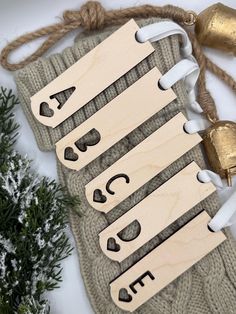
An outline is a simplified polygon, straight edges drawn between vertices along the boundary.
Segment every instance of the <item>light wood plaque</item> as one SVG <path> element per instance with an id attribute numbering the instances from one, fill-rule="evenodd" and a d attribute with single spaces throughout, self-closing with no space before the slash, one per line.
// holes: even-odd
<path id="1" fill-rule="evenodd" d="M 87 120 L 56 143 L 56 152 L 58 157 L 62 164 L 71 169 L 79 170 L 88 164 L 120 140 L 177 97 L 171 89 L 163 91 L 158 86 L 158 81 L 161 76 L 159 70 L 155 67 L 132 85 L 97 112 Z M 79 149 L 78 144 L 89 132 L 93 132 L 99 140 L 88 143 Z M 73 155 L 73 161 L 65 157 L 67 150 L 71 150 Z"/>
<path id="2" fill-rule="evenodd" d="M 196 145 L 203 139 L 197 134 L 187 134 L 183 128 L 184 124 L 187 120 L 182 113 L 179 113 L 129 152 L 85 186 L 85 191 L 88 202 L 96 209 L 105 213 L 109 212 L 113 208 L 146 183 L 172 163 Z"/>
<path id="3" fill-rule="evenodd" d="M 152 251 L 110 284 L 111 294 L 112 298 L 116 305 L 126 311 L 132 312 L 187 270 L 214 249 L 226 239 L 225 235 L 221 232 L 210 232 L 207 225 L 211 218 L 206 212 L 202 212 L 159 246 Z"/>
<path id="4" fill-rule="evenodd" d="M 144 43 L 140 43 L 136 40 L 135 35 L 139 28 L 135 21 L 132 19 L 97 46 L 58 77 L 33 96 L 31 98 L 31 108 L 34 115 L 42 124 L 52 127 L 56 127 L 58 125 L 82 107 L 123 75 L 153 52 L 155 50 L 148 41 Z M 74 89 L 72 94 L 61 108 L 59 103 L 54 95 L 71 88 Z M 50 115 L 46 116 L 41 111 L 42 106 L 47 106 L 50 110 Z"/>
<path id="5" fill-rule="evenodd" d="M 110 258 L 120 262 L 126 258 L 154 237 L 197 204 L 214 192 L 216 189 L 212 183 L 201 183 L 197 178 L 197 173 L 201 170 L 194 161 L 149 195 L 110 225 L 99 234 L 100 245 L 104 253 Z M 135 221 L 139 226 L 137 237 L 129 240 L 123 240 L 119 233 Z M 116 244 L 109 249 L 109 240 Z"/>

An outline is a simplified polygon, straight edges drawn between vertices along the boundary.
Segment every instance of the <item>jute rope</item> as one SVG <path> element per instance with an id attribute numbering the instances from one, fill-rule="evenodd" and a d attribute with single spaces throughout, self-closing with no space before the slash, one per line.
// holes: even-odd
<path id="1" fill-rule="evenodd" d="M 212 122 L 218 121 L 218 117 L 214 100 L 206 88 L 206 80 L 205 75 L 207 69 L 217 76 L 236 92 L 236 81 L 222 69 L 207 58 L 204 54 L 201 47 L 193 33 L 188 29 L 187 25 L 193 25 L 196 15 L 195 13 L 186 11 L 176 6 L 168 5 L 162 7 L 146 5 L 117 10 L 112 10 L 106 11 L 98 1 L 89 1 L 83 5 L 79 11 L 65 11 L 63 15 L 63 22 L 54 24 L 23 35 L 9 43 L 1 52 L 0 57 L 0 64 L 6 69 L 13 71 L 20 69 L 42 56 L 44 53 L 69 32 L 80 27 L 87 31 L 100 29 L 108 25 L 116 25 L 123 24 L 131 18 L 143 18 L 154 17 L 169 18 L 178 23 L 183 25 L 186 29 L 192 42 L 194 54 L 200 66 L 200 76 L 198 82 L 198 98 L 200 104 L 208 119 Z M 9 55 L 15 50 L 23 45 L 36 39 L 47 35 L 47 38 L 39 48 L 33 53 L 18 63 L 10 63 L 8 60 Z"/>

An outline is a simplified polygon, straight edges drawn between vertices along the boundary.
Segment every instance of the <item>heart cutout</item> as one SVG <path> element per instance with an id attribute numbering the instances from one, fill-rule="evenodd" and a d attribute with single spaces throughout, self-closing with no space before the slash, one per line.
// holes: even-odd
<path id="1" fill-rule="evenodd" d="M 111 237 L 107 240 L 107 250 L 115 252 L 119 252 L 120 250 L 120 245 L 116 242 L 115 238 Z"/>
<path id="2" fill-rule="evenodd" d="M 93 201 L 96 202 L 101 203 L 105 203 L 107 199 L 108 198 L 104 195 L 103 195 L 101 190 L 100 189 L 96 189 L 95 191 L 94 189 L 93 197 Z"/>
<path id="3" fill-rule="evenodd" d="M 77 161 L 78 159 L 78 154 L 73 151 L 75 150 L 71 147 L 66 147 L 65 151 L 64 152 L 64 159 L 66 160 L 73 161 Z"/>
<path id="4" fill-rule="evenodd" d="M 119 301 L 125 302 L 129 302 L 128 303 L 132 301 L 132 296 L 128 293 L 127 289 L 123 288 L 122 287 L 119 291 Z"/>
<path id="5" fill-rule="evenodd" d="M 53 109 L 50 108 L 48 104 L 49 103 L 43 102 L 40 104 L 40 108 L 39 112 L 41 116 L 50 117 L 51 117 L 55 114 L 54 113 Z"/>

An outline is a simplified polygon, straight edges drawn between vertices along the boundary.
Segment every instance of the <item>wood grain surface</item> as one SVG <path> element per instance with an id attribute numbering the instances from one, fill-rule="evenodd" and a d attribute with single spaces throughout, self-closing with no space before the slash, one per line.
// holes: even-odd
<path id="1" fill-rule="evenodd" d="M 196 263 L 220 244 L 226 239 L 225 235 L 221 232 L 210 232 L 207 225 L 211 218 L 208 214 L 204 211 L 188 223 L 173 235 L 143 258 L 114 281 L 110 285 L 112 299 L 118 306 L 124 310 L 132 312 L 153 296 Z"/>
<path id="2" fill-rule="evenodd" d="M 100 211 L 106 213 L 117 205 L 159 173 L 176 160 L 196 145 L 203 139 L 197 134 L 187 134 L 183 129 L 183 124 L 187 121 L 183 114 L 179 113 L 129 152 L 85 186 L 87 199 L 91 206 Z M 107 184 L 111 178 L 115 178 L 119 174 L 127 175 L 129 179 L 129 184 L 123 177 L 119 177 L 111 182 L 108 188 L 114 192 L 114 194 L 109 193 L 109 189 L 107 192 Z M 99 192 L 97 196 L 95 194 Z M 99 202 L 99 196 L 101 200 Z"/>
<path id="3" fill-rule="evenodd" d="M 31 108 L 33 113 L 37 120 L 43 124 L 51 127 L 55 127 L 81 108 L 115 81 L 144 59 L 154 51 L 154 49 L 149 41 L 140 44 L 135 38 L 135 34 L 139 28 L 135 21 L 132 19 L 116 31 L 82 58 L 33 96 L 31 98 Z M 70 88 L 76 89 L 60 109 L 60 105 L 55 96 L 56 94 Z M 40 108 L 43 104 L 47 104 L 51 112 L 50 116 L 46 116 L 40 113 Z"/>
<path id="4" fill-rule="evenodd" d="M 211 182 L 207 183 L 200 182 L 197 178 L 197 174 L 201 170 L 195 162 L 193 162 L 186 167 L 149 195 L 110 225 L 99 234 L 101 248 L 106 255 L 110 258 L 120 262 L 126 258 L 184 214 L 197 204 L 207 197 L 217 189 L 215 187 Z M 138 223 L 140 230 L 136 237 L 128 241 L 127 239 L 122 239 L 121 235 L 121 231 L 134 223 L 134 222 Z M 112 239 L 118 249 L 109 249 L 108 243 Z"/>
<path id="5" fill-rule="evenodd" d="M 84 122 L 56 143 L 56 152 L 59 159 L 66 167 L 76 170 L 79 170 L 88 164 L 128 134 L 177 97 L 171 89 L 163 91 L 158 86 L 158 81 L 161 76 L 159 70 L 155 67 L 132 85 Z M 98 133 L 101 140 L 91 143 L 87 143 L 88 146 L 80 150 L 76 143 L 84 138 L 92 130 Z M 69 160 L 64 157 L 67 149 L 73 150 L 74 160 Z"/>

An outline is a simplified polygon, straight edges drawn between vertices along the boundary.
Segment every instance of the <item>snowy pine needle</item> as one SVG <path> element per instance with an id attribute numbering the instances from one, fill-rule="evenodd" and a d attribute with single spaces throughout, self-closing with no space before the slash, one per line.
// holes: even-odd
<path id="1" fill-rule="evenodd" d="M 0 314 L 48 314 L 50 310 L 48 302 L 43 296 L 45 292 L 56 288 L 62 279 L 60 261 L 71 254 L 71 246 L 65 232 L 67 224 L 67 215 L 68 205 L 71 207 L 78 203 L 78 199 L 73 199 L 68 196 L 63 195 L 62 190 L 55 182 L 45 178 L 40 178 L 31 171 L 29 160 L 15 152 L 13 148 L 17 133 L 17 128 L 12 111 L 18 101 L 11 91 L 1 88 L 0 93 Z"/>

